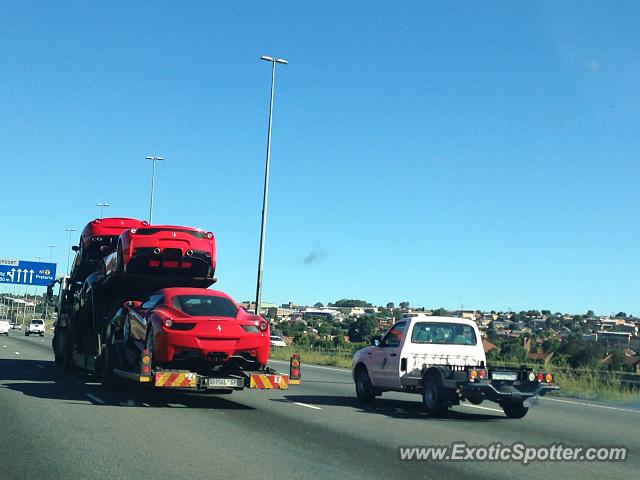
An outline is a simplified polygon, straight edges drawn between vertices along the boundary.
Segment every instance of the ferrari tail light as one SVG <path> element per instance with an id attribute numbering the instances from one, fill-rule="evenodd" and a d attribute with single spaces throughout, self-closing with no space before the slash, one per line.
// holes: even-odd
<path id="1" fill-rule="evenodd" d="M 261 333 L 262 332 L 266 332 L 268 328 L 268 324 L 263 319 L 261 322 L 260 320 L 258 327 Z"/>
<path id="2" fill-rule="evenodd" d="M 135 228 L 131 228 L 130 231 L 131 234 L 135 234 L 137 233 L 137 229 Z"/>
<path id="3" fill-rule="evenodd" d="M 212 239 L 213 238 L 213 234 L 212 232 L 208 232 L 207 231 L 206 236 L 208 239 Z"/>
<path id="4" fill-rule="evenodd" d="M 163 322 L 166 327 L 169 328 L 173 325 L 173 321 L 169 318 L 168 318 L 163 321 L 165 322 Z"/>

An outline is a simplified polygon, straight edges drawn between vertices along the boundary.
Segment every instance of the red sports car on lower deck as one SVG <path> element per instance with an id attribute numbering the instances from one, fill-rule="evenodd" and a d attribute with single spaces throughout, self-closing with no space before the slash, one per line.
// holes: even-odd
<path id="1" fill-rule="evenodd" d="M 138 228 L 133 228 L 123 231 L 118 240 L 117 249 L 115 253 L 105 260 L 107 267 L 107 273 L 113 270 L 120 272 L 161 275 L 166 274 L 178 274 L 198 277 L 213 278 L 216 265 L 216 247 L 213 233 L 185 226 L 157 225 L 149 225 Z"/>
<path id="2" fill-rule="evenodd" d="M 188 368 L 193 371 L 203 371 L 228 367 L 238 367 L 248 370 L 259 370 L 264 368 L 269 357 L 270 343 L 269 325 L 262 317 L 248 313 L 239 307 L 234 300 L 223 292 L 207 289 L 178 287 L 158 290 L 142 302 L 133 301 L 127 302 L 116 323 L 121 323 L 122 338 L 139 355 L 145 348 L 151 351 L 154 364 L 158 366 Z"/>

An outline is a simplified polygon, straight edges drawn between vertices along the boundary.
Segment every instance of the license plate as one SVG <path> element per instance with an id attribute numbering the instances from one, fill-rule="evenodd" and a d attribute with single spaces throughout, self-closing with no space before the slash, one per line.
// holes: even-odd
<path id="1" fill-rule="evenodd" d="M 500 380 L 513 381 L 517 380 L 518 376 L 516 372 L 512 372 L 496 371 L 497 372 L 492 372 L 491 376 L 493 380 Z"/>
<path id="2" fill-rule="evenodd" d="M 207 387 L 239 387 L 239 379 L 229 378 L 207 378 Z"/>

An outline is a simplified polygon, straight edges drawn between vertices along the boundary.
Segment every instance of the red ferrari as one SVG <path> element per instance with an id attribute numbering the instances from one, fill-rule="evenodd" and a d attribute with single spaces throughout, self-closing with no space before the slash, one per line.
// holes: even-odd
<path id="1" fill-rule="evenodd" d="M 138 228 L 148 225 L 148 222 L 130 218 L 115 218 L 109 218 L 95 219 L 86 225 L 81 234 L 80 241 L 78 246 L 80 255 L 84 259 L 100 259 L 115 250 L 118 237 L 123 231 L 133 228 Z"/>
<path id="2" fill-rule="evenodd" d="M 144 302 L 128 301 L 116 322 L 122 324 L 117 329 L 122 329 L 124 343 L 128 345 L 137 358 L 145 348 L 150 351 L 155 365 L 175 368 L 179 367 L 199 371 L 231 367 L 254 371 L 264 369 L 269 356 L 270 344 L 269 324 L 261 317 L 244 311 L 225 293 L 209 289 L 177 287 L 161 289 L 152 294 Z"/>
<path id="3" fill-rule="evenodd" d="M 115 251 L 119 235 L 124 231 L 133 228 L 137 228 L 148 225 L 148 222 L 132 218 L 113 217 L 109 218 L 96 219 L 87 224 L 82 231 L 78 246 L 74 246 L 73 250 L 77 252 L 73 267 L 72 278 L 82 281 L 88 274 L 96 270 L 100 264 L 92 263 L 92 261 L 99 260 Z"/>
<path id="4" fill-rule="evenodd" d="M 214 278 L 216 263 L 216 247 L 213 233 L 185 226 L 155 225 L 146 225 L 140 228 L 133 228 L 126 230 L 120 234 L 115 254 L 105 261 L 107 265 L 107 273 L 113 270 L 120 272 L 151 274 L 155 275 L 172 274 L 188 275 L 197 277 Z"/>

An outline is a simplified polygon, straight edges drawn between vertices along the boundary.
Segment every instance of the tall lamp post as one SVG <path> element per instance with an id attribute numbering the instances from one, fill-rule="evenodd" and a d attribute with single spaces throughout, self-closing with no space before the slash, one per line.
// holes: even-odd
<path id="1" fill-rule="evenodd" d="M 47 245 L 47 246 L 50 250 L 49 263 L 51 263 L 52 259 L 52 252 L 54 247 L 55 249 L 55 245 Z"/>
<path id="2" fill-rule="evenodd" d="M 69 275 L 70 271 L 69 272 L 70 260 L 70 256 L 72 237 L 72 233 L 76 231 L 77 231 L 77 229 L 70 227 L 65 230 L 65 231 L 69 232 L 68 256 L 67 261 L 67 275 Z"/>
<path id="3" fill-rule="evenodd" d="M 159 161 L 163 161 L 164 159 L 163 157 L 153 156 L 149 156 L 144 158 L 152 161 L 153 165 L 152 172 L 151 195 L 150 201 L 149 220 L 149 224 L 152 224 L 153 207 L 154 199 L 155 182 L 156 162 Z"/>
<path id="4" fill-rule="evenodd" d="M 272 71 L 268 131 L 266 160 L 264 186 L 261 230 L 259 256 L 259 260 L 257 280 L 255 313 L 259 314 L 260 310 L 262 283 L 265 234 L 267 213 L 270 160 L 272 121 L 273 107 L 275 87 L 275 72 L 276 64 L 281 64 L 285 65 L 289 63 L 284 59 L 266 56 L 260 56 L 261 60 L 271 62 L 272 66 Z"/>
<path id="5" fill-rule="evenodd" d="M 103 213 L 104 207 L 108 207 L 111 205 L 108 203 L 97 203 L 96 206 L 100 207 L 100 217 L 102 220 L 103 216 Z"/>

